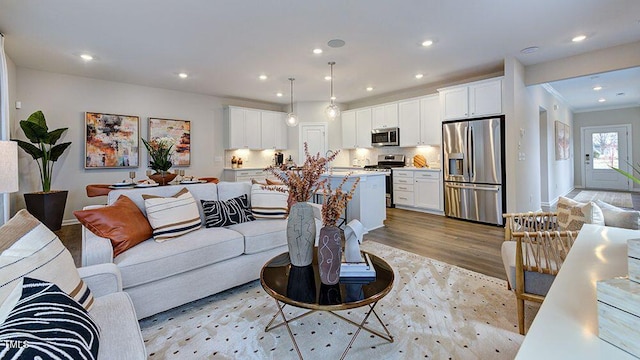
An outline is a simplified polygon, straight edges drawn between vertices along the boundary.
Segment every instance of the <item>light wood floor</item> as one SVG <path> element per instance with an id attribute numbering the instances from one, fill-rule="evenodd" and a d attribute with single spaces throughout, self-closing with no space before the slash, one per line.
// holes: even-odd
<path id="1" fill-rule="evenodd" d="M 491 276 L 506 280 L 506 276 L 500 254 L 501 244 L 504 238 L 504 228 L 448 218 L 447 217 L 393 208 L 395 209 L 387 209 L 387 218 L 384 228 L 377 229 L 364 236 L 366 241 L 371 240 L 424 256 Z"/>

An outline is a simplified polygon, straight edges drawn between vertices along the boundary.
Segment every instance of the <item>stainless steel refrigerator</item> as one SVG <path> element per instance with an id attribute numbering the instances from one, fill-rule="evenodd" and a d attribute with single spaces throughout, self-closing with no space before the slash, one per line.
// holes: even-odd
<path id="1" fill-rule="evenodd" d="M 505 179 L 504 172 L 504 116 L 488 118 L 447 122 L 443 122 L 443 147 L 445 210 L 447 216 L 457 218 L 498 225 L 503 225 L 502 213 L 505 207 L 504 188 Z"/>

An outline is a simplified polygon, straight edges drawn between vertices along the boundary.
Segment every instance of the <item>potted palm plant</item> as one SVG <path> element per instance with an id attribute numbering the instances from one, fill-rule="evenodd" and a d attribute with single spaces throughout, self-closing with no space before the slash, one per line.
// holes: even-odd
<path id="1" fill-rule="evenodd" d="M 11 139 L 17 142 L 19 146 L 35 160 L 39 168 L 42 191 L 24 194 L 27 210 L 50 229 L 55 231 L 61 228 L 68 191 L 64 190 L 51 190 L 51 184 L 54 164 L 71 144 L 71 142 L 56 144 L 68 127 L 49 131 L 44 114 L 39 110 L 30 115 L 28 119 L 20 121 L 20 126 L 29 142 L 17 139 Z"/>

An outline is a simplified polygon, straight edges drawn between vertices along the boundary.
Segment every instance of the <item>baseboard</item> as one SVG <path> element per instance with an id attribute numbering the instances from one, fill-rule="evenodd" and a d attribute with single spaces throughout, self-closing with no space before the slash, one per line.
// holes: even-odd
<path id="1" fill-rule="evenodd" d="M 542 203 L 541 201 L 541 205 L 544 206 L 551 208 L 555 206 L 557 203 L 559 199 L 560 196 L 565 197 L 569 194 L 576 189 L 582 189 L 582 187 L 577 187 L 577 186 L 571 188 L 563 194 L 560 195 L 555 198 L 554 199 L 554 200 L 549 203 Z"/>
<path id="2" fill-rule="evenodd" d="M 80 222 L 76 219 L 66 219 L 62 221 L 62 226 L 64 226 L 80 224 Z"/>

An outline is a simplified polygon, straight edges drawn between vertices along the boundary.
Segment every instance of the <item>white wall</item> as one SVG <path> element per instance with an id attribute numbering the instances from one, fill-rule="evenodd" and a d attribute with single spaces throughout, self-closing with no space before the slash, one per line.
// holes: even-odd
<path id="1" fill-rule="evenodd" d="M 140 135 L 146 139 L 148 128 L 148 117 L 154 117 L 190 120 L 192 127 L 191 143 L 192 147 L 191 166 L 185 170 L 191 175 L 221 177 L 224 163 L 223 105 L 251 106 L 268 110 L 281 110 L 281 106 L 188 93 L 39 71 L 17 67 L 17 100 L 22 101 L 22 108 L 12 122 L 12 136 L 24 138 L 16 119 L 25 119 L 35 110 L 43 110 L 50 128 L 70 127 L 60 141 L 71 141 L 72 145 L 55 165 L 51 188 L 70 190 L 64 218 L 66 223 L 75 219 L 72 213 L 86 205 L 104 203 L 104 197 L 88 198 L 85 191 L 85 185 L 94 183 L 109 184 L 128 178 L 128 169 L 84 169 L 84 111 L 90 111 L 140 116 Z M 25 208 L 22 193 L 41 190 L 38 169 L 31 157 L 20 151 L 20 191 L 16 197 L 17 208 Z M 146 151 L 140 143 L 140 168 L 135 168 L 138 178 L 144 177 L 147 161 Z"/>
<path id="2" fill-rule="evenodd" d="M 546 158 L 540 157 L 539 161 L 540 167 L 545 169 L 541 173 L 546 173 L 547 177 L 547 186 L 546 197 L 541 197 L 541 204 L 545 206 L 549 206 L 556 202 L 559 196 L 565 195 L 574 188 L 574 184 L 573 159 L 575 155 L 574 151 L 571 151 L 570 158 L 563 160 L 556 160 L 555 149 L 555 121 L 567 124 L 573 129 L 573 114 L 567 104 L 550 93 L 541 85 L 535 85 L 527 88 L 529 99 L 532 107 L 527 115 L 527 121 L 534 121 L 539 127 L 539 112 L 541 108 L 547 110 L 547 119 L 545 133 L 537 136 L 546 136 L 546 151 L 539 151 L 536 153 L 546 155 Z M 575 144 L 577 140 L 575 136 L 571 136 L 571 141 Z M 530 173 L 530 176 L 536 176 L 536 173 Z M 541 181 L 541 185 L 545 182 Z"/>
<path id="3" fill-rule="evenodd" d="M 7 63 L 9 99 L 9 114 L 8 118 L 10 125 L 16 117 L 15 103 L 16 85 L 16 74 L 17 70 L 14 62 L 7 55 L 6 57 Z M 16 202 L 17 194 L 9 194 L 10 211 L 12 216 L 17 211 Z M 3 194 L 0 198 L 0 219 L 4 219 L 4 205 L 5 197 Z M 12 134 L 4 134 L 5 128 L 4 123 L 0 128 L 1 139 L 10 139 Z"/>
<path id="4" fill-rule="evenodd" d="M 576 155 L 573 163 L 575 175 L 575 183 L 576 187 L 583 187 L 582 170 L 583 165 L 581 153 L 581 128 L 591 126 L 616 125 L 632 124 L 632 163 L 636 164 L 640 163 L 640 107 L 628 108 L 580 113 L 574 115 L 573 137 L 574 141 L 573 151 Z M 634 184 L 635 190 L 640 190 L 640 185 Z"/>

